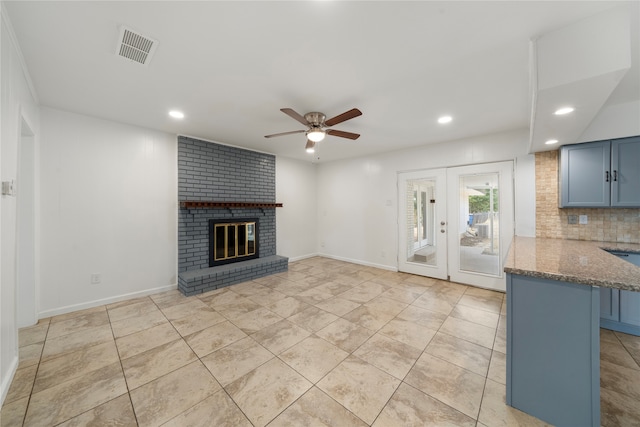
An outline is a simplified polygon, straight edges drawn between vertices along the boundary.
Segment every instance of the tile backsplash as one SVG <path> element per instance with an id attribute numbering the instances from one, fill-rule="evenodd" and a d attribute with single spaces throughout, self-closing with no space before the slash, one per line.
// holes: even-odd
<path id="1" fill-rule="evenodd" d="M 616 242 L 640 243 L 640 209 L 598 208 L 558 208 L 559 193 L 558 182 L 558 151 L 549 151 L 535 153 L 536 189 L 536 236 L 539 237 Z M 568 215 L 587 215 L 588 224 L 568 224 Z"/>

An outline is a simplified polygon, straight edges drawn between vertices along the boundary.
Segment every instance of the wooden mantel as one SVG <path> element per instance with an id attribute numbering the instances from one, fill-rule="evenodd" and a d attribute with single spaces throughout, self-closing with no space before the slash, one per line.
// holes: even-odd
<path id="1" fill-rule="evenodd" d="M 197 208 L 272 208 L 283 207 L 282 203 L 251 202 L 239 202 L 217 201 L 190 201 L 180 201 L 180 207 L 188 209 Z"/>

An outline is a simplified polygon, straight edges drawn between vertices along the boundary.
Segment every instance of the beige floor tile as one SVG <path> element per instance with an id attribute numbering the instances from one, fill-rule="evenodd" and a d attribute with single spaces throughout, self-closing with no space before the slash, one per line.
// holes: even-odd
<path id="1" fill-rule="evenodd" d="M 17 369 L 4 401 L 4 405 L 13 402 L 29 396 L 32 390 L 38 367 L 37 364 L 23 368 Z"/>
<path id="2" fill-rule="evenodd" d="M 483 393 L 485 381 L 484 377 L 428 354 L 424 353 L 405 378 L 405 382 L 442 402 L 475 419 L 477 418 Z"/>
<path id="3" fill-rule="evenodd" d="M 494 427 L 533 426 L 547 426 L 549 425 L 540 420 L 505 404 L 505 386 L 489 379 L 487 379 L 478 421 L 488 426 Z"/>
<path id="4" fill-rule="evenodd" d="M 312 288 L 312 289 L 302 292 L 296 295 L 295 297 L 308 304 L 314 305 L 323 301 L 333 298 L 334 295 L 328 292 L 321 289 L 316 288 Z"/>
<path id="5" fill-rule="evenodd" d="M 198 297 L 199 299 L 215 309 L 218 307 L 231 304 L 235 304 L 241 302 L 246 299 L 244 297 L 231 291 L 229 286 L 224 288 L 219 289 L 205 293 Z"/>
<path id="6" fill-rule="evenodd" d="M 405 320 L 393 319 L 382 328 L 379 333 L 416 348 L 423 351 L 435 334 L 436 330 L 429 329 L 416 323 L 410 322 Z"/>
<path id="7" fill-rule="evenodd" d="M 255 340 L 274 354 L 279 354 L 301 341 L 312 333 L 296 325 L 285 319 L 272 325 L 271 325 L 252 335 Z"/>
<path id="8" fill-rule="evenodd" d="M 611 341 L 607 341 L 601 337 L 600 340 L 600 359 L 614 364 L 626 367 L 631 369 L 640 370 L 640 367 L 623 345 L 619 340 Z"/>
<path id="9" fill-rule="evenodd" d="M 216 311 L 221 314 L 226 318 L 232 321 L 245 314 L 251 311 L 261 308 L 262 306 L 254 302 L 247 298 L 242 297 L 242 300 L 233 303 L 217 306 L 215 308 Z"/>
<path id="10" fill-rule="evenodd" d="M 601 328 L 600 331 L 600 337 L 601 341 L 611 342 L 615 343 L 619 343 L 620 342 L 618 338 L 617 337 L 615 332 L 611 330 Z"/>
<path id="11" fill-rule="evenodd" d="M 288 318 L 289 321 L 311 332 L 316 332 L 339 318 L 335 315 L 315 307 L 312 306 Z"/>
<path id="12" fill-rule="evenodd" d="M 331 295 L 336 296 L 352 288 L 352 286 L 343 283 L 335 282 L 328 282 L 318 286 L 315 288 L 324 292 L 330 293 Z"/>
<path id="13" fill-rule="evenodd" d="M 18 367 L 21 368 L 34 365 L 39 363 L 42 353 L 44 346 L 44 342 L 27 345 L 19 348 L 19 363 Z"/>
<path id="14" fill-rule="evenodd" d="M 601 392 L 601 426 L 606 427 L 633 426 L 640 426 L 640 406 L 637 399 L 602 387 Z"/>
<path id="15" fill-rule="evenodd" d="M 640 371 L 628 368 L 610 363 L 605 360 L 601 360 L 600 366 L 601 388 L 605 388 L 631 397 L 640 402 Z"/>
<path id="16" fill-rule="evenodd" d="M 425 309 L 412 305 L 411 305 L 398 314 L 397 319 L 412 322 L 433 330 L 438 330 L 447 317 L 447 314 L 445 314 Z"/>
<path id="17" fill-rule="evenodd" d="M 270 422 L 269 427 L 284 427 L 317 426 L 336 427 L 340 426 L 359 427 L 365 427 L 368 425 L 358 418 L 338 403 L 316 387 L 313 387 L 290 406 L 271 423 Z"/>
<path id="18" fill-rule="evenodd" d="M 239 283 L 230 287 L 230 290 L 239 295 L 244 297 L 248 297 L 252 295 L 255 295 L 266 290 L 269 290 L 269 288 L 254 281 L 248 281 L 246 282 Z"/>
<path id="19" fill-rule="evenodd" d="M 499 320 L 494 343 L 493 348 L 494 351 L 498 351 L 506 354 L 506 316 L 500 316 L 500 320 Z"/>
<path id="20" fill-rule="evenodd" d="M 173 321 L 184 317 L 191 316 L 199 309 L 205 309 L 205 311 L 211 311 L 209 306 L 202 301 L 196 298 L 191 299 L 183 300 L 183 302 L 166 307 L 160 309 L 168 320 Z"/>
<path id="21" fill-rule="evenodd" d="M 109 318 L 111 322 L 116 322 L 124 320 L 124 319 L 140 317 L 151 312 L 159 312 L 157 305 L 150 298 L 146 297 L 138 302 L 108 309 Z"/>
<path id="22" fill-rule="evenodd" d="M 230 426 L 237 427 L 252 427 L 252 425 L 242 412 L 223 390 L 220 390 L 184 412 L 167 422 L 163 427 L 184 427 L 186 426 L 193 427 Z"/>
<path id="23" fill-rule="evenodd" d="M 276 273 L 276 276 L 292 281 L 297 281 L 305 279 L 307 275 L 302 273 L 291 271 L 288 271 L 284 272 Z"/>
<path id="24" fill-rule="evenodd" d="M 272 359 L 274 355 L 259 344 L 252 337 L 246 337 L 206 356 L 201 359 L 204 364 L 223 387 Z"/>
<path id="25" fill-rule="evenodd" d="M 51 317 L 50 320 L 51 323 L 54 323 L 68 320 L 76 317 L 85 316 L 93 313 L 106 312 L 106 307 L 104 305 L 81 310 L 71 312 Z"/>
<path id="26" fill-rule="evenodd" d="M 163 323 L 163 324 L 135 333 L 122 337 L 116 339 L 116 343 L 120 358 L 125 359 L 139 354 L 156 347 L 170 342 L 180 338 L 180 336 L 173 326 L 169 323 Z"/>
<path id="27" fill-rule="evenodd" d="M 42 362 L 39 367 L 33 391 L 35 393 L 57 385 L 63 382 L 86 375 L 91 372 L 98 370 L 115 363 L 119 363 L 119 358 L 115 344 L 112 340 L 97 345 L 81 349 L 71 353 Z"/>
<path id="28" fill-rule="evenodd" d="M 59 384 L 32 395 L 25 421 L 25 425 L 54 425 L 74 417 L 126 393 L 127 389 L 119 362 L 99 369 L 88 374 Z"/>
<path id="29" fill-rule="evenodd" d="M 488 311 L 459 304 L 454 307 L 449 316 L 475 323 L 492 328 L 496 328 L 499 320 L 499 314 Z"/>
<path id="30" fill-rule="evenodd" d="M 142 303 L 148 303 L 154 301 L 148 296 L 136 297 L 138 298 L 127 299 L 108 304 L 106 306 L 102 306 L 107 310 L 113 310 L 130 305 L 134 305 Z M 118 320 L 120 319 L 112 319 L 111 321 Z"/>
<path id="31" fill-rule="evenodd" d="M 264 426 L 269 422 L 310 388 L 312 384 L 280 360 L 275 358 L 231 383 L 224 388 L 244 413 L 255 426 Z"/>
<path id="32" fill-rule="evenodd" d="M 404 278 L 403 283 L 406 284 L 411 284 L 418 285 L 421 287 L 430 287 L 434 285 L 437 281 L 435 279 L 418 275 L 410 274 Z"/>
<path id="33" fill-rule="evenodd" d="M 401 380 L 405 377 L 422 352 L 416 348 L 387 337 L 381 334 L 375 334 L 352 354 L 387 373 Z"/>
<path id="34" fill-rule="evenodd" d="M 99 344 L 113 340 L 113 335 L 111 325 L 103 325 L 69 334 L 53 339 L 47 339 L 43 350 L 42 361 L 44 361 Z"/>
<path id="35" fill-rule="evenodd" d="M 351 301 L 337 297 L 334 297 L 316 304 L 315 305 L 316 307 L 333 314 L 337 316 L 342 316 L 347 313 L 361 306 L 361 304 Z"/>
<path id="36" fill-rule="evenodd" d="M 622 333 L 620 332 L 615 332 L 616 336 L 624 346 L 638 364 L 640 365 L 640 337 Z"/>
<path id="37" fill-rule="evenodd" d="M 474 323 L 452 317 L 448 317 L 439 330 L 440 332 L 463 339 L 468 341 L 485 347 L 491 349 L 493 346 L 496 333 L 496 329 L 484 326 Z"/>
<path id="38" fill-rule="evenodd" d="M 459 338 L 441 333 L 437 333 L 426 348 L 424 352 L 483 376 L 487 376 L 487 374 L 491 358 L 492 350 Z"/>
<path id="39" fill-rule="evenodd" d="M 394 315 L 382 312 L 375 308 L 363 305 L 341 317 L 360 326 L 364 327 L 373 331 L 377 331 L 395 317 Z"/>
<path id="40" fill-rule="evenodd" d="M 284 318 L 287 318 L 306 309 L 309 305 L 293 297 L 288 297 L 287 297 L 275 302 L 266 305 L 266 308 Z"/>
<path id="41" fill-rule="evenodd" d="M 368 282 L 354 287 L 353 288 L 342 293 L 337 295 L 338 296 L 343 299 L 346 299 L 358 303 L 363 304 L 369 301 L 378 296 L 383 292 L 386 291 L 386 287 L 377 283 L 372 282 Z"/>
<path id="42" fill-rule="evenodd" d="M 347 352 L 351 353 L 354 351 L 375 333 L 374 331 L 355 324 L 345 319 L 339 319 L 317 332 L 315 334 Z"/>
<path id="43" fill-rule="evenodd" d="M 188 336 L 184 338 L 188 344 L 199 357 L 202 357 L 241 339 L 246 337 L 247 335 L 229 321 L 223 321 L 203 330 Z"/>
<path id="44" fill-rule="evenodd" d="M 29 397 L 27 396 L 9 403 L 5 403 L 2 407 L 0 414 L 0 427 L 9 427 L 22 426 L 25 416 L 27 408 L 29 401 Z"/>
<path id="45" fill-rule="evenodd" d="M 277 291 L 285 294 L 289 296 L 294 296 L 298 294 L 307 290 L 308 288 L 306 285 L 289 280 L 284 278 L 279 278 L 282 279 L 273 283 L 266 285 Z"/>
<path id="46" fill-rule="evenodd" d="M 491 360 L 487 377 L 492 380 L 501 384 L 506 384 L 506 355 L 498 351 L 493 351 L 492 353 Z"/>
<path id="47" fill-rule="evenodd" d="M 247 298 L 256 303 L 262 306 L 267 306 L 271 304 L 276 303 L 288 297 L 289 296 L 285 294 L 271 289 L 267 287 L 263 287 L 265 290 L 254 294 L 247 297 Z"/>
<path id="48" fill-rule="evenodd" d="M 306 287 L 307 290 L 310 290 L 316 287 L 326 283 L 326 279 L 323 277 L 309 275 L 305 274 L 305 277 L 298 279 L 295 280 L 295 282 L 302 284 Z"/>
<path id="49" fill-rule="evenodd" d="M 185 337 L 196 332 L 225 321 L 227 320 L 219 313 L 209 308 L 200 308 L 191 313 L 191 315 L 174 320 L 171 323 L 181 336 Z"/>
<path id="50" fill-rule="evenodd" d="M 465 295 L 473 295 L 471 296 L 481 297 L 485 299 L 494 299 L 502 302 L 507 294 L 503 292 L 490 290 L 472 286 L 469 286 L 465 292 Z"/>
<path id="51" fill-rule="evenodd" d="M 44 321 L 40 320 L 37 324 L 33 326 L 20 329 L 18 334 L 19 338 L 19 347 L 21 347 L 37 343 L 44 342 L 47 334 L 50 323 L 50 320 Z"/>
<path id="52" fill-rule="evenodd" d="M 129 390 L 135 389 L 166 374 L 197 360 L 197 357 L 191 349 L 182 339 L 181 339 L 159 346 L 138 355 L 122 360 L 122 365 Z"/>
<path id="53" fill-rule="evenodd" d="M 65 422 L 59 425 L 59 427 L 109 426 L 130 426 L 132 427 L 137 425 L 136 420 L 129 396 L 125 394 L 92 409 Z"/>
<path id="54" fill-rule="evenodd" d="M 105 325 L 109 323 L 109 317 L 106 310 L 100 311 L 75 317 L 61 321 L 52 321 L 47 334 L 48 339 L 56 338 L 61 336 L 99 326 Z"/>
<path id="55" fill-rule="evenodd" d="M 423 309 L 447 315 L 449 315 L 457 303 L 457 298 L 444 299 L 435 291 L 428 290 L 414 301 L 412 305 Z"/>
<path id="56" fill-rule="evenodd" d="M 408 307 L 408 304 L 391 299 L 380 296 L 374 298 L 366 303 L 364 305 L 385 313 L 390 315 L 394 317 Z"/>
<path id="57" fill-rule="evenodd" d="M 240 316 L 233 321 L 234 324 L 247 334 L 251 334 L 280 321 L 283 318 L 263 307 L 257 309 Z"/>
<path id="58" fill-rule="evenodd" d="M 137 420 L 141 427 L 161 425 L 194 406 L 222 388 L 199 360 L 192 363 L 131 391 L 130 394 Z"/>
<path id="59" fill-rule="evenodd" d="M 393 287 L 383 292 L 380 296 L 386 298 L 394 300 L 403 303 L 408 304 L 412 303 L 424 293 L 424 290 L 420 291 L 409 289 L 404 288 L 406 287 Z"/>
<path id="60" fill-rule="evenodd" d="M 150 297 L 160 309 L 168 307 L 179 304 L 186 301 L 191 298 L 183 295 L 177 288 L 173 290 L 167 291 L 160 293 L 151 295 Z"/>
<path id="61" fill-rule="evenodd" d="M 398 387 L 401 381 L 358 358 L 354 356 L 349 356 L 318 383 L 318 387 L 343 406 L 368 424 L 372 423 Z"/>
<path id="62" fill-rule="evenodd" d="M 435 399 L 404 383 L 402 383 L 374 423 L 372 427 L 388 427 L 392 426 L 415 427 L 429 426 L 434 427 L 475 427 L 476 421 L 451 407 Z"/>
<path id="63" fill-rule="evenodd" d="M 486 296 L 480 295 L 471 295 L 467 293 L 459 300 L 458 304 L 499 314 L 501 310 L 502 304 L 502 297 L 497 295 Z"/>
<path id="64" fill-rule="evenodd" d="M 317 382 L 350 354 L 332 344 L 316 336 L 312 335 L 279 355 L 280 359 L 306 378 L 313 383 Z"/>
<path id="65" fill-rule="evenodd" d="M 130 317 L 120 320 L 111 322 L 111 327 L 113 331 L 113 335 L 117 338 L 131 334 L 168 322 L 166 318 L 159 309 L 156 308 L 138 316 Z"/>

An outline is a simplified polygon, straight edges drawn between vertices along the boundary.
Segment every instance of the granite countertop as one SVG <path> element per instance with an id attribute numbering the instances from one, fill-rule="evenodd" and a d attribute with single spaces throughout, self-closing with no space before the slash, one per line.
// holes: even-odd
<path id="1" fill-rule="evenodd" d="M 604 249 L 640 253 L 640 244 L 618 243 L 523 237 L 516 236 L 513 240 L 505 264 L 504 271 L 509 273 L 540 278 L 634 291 L 640 292 L 640 268 L 614 255 L 608 253 Z"/>

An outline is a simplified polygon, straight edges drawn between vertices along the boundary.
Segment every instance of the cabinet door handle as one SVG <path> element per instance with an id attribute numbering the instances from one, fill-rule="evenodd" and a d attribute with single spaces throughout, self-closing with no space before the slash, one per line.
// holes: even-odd
<path id="1" fill-rule="evenodd" d="M 617 170 L 614 170 L 613 173 L 613 180 L 614 182 L 617 181 Z"/>
<path id="2" fill-rule="evenodd" d="M 605 182 L 609 182 L 609 171 L 606 171 L 605 176 Z"/>

